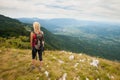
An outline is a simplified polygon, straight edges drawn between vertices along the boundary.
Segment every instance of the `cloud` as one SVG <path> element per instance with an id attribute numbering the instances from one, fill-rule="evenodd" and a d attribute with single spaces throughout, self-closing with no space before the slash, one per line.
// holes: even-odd
<path id="1" fill-rule="evenodd" d="M 120 4 L 119 6 L 120 2 L 119 0 L 87 0 L 0 0 L 0 13 L 6 15 L 10 16 L 11 17 L 31 17 L 48 18 L 74 18 L 79 19 L 96 20 L 109 20 L 120 21 Z"/>

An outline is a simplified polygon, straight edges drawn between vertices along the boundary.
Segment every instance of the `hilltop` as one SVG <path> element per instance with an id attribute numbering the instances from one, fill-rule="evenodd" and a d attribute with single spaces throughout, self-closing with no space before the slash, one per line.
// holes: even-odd
<path id="1" fill-rule="evenodd" d="M 76 53 L 69 52 L 65 51 L 48 51 L 46 50 L 43 55 L 44 63 L 42 72 L 41 70 L 40 72 L 37 68 L 32 71 L 29 70 L 31 63 L 31 50 L 27 49 L 28 50 L 22 49 L 21 49 L 3 48 L 0 48 L 0 69 L 0 80 L 120 80 L 120 64 L 119 62 L 111 61 L 105 59 L 94 57 L 89 56 L 83 53 L 76 54 Z M 38 65 L 38 60 L 36 65 L 37 67 Z"/>

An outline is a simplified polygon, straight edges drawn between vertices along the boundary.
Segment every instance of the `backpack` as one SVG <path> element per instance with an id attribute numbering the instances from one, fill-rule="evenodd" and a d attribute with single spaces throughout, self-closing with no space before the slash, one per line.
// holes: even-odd
<path id="1" fill-rule="evenodd" d="M 34 31 L 34 33 L 36 36 L 35 48 L 38 50 L 40 50 L 41 47 L 42 49 L 42 40 L 43 34 L 42 33 L 36 34 Z"/>

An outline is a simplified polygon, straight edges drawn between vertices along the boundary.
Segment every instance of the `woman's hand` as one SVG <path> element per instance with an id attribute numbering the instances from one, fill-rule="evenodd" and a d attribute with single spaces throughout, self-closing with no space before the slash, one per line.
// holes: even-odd
<path id="1" fill-rule="evenodd" d="M 44 48 L 44 41 L 42 41 L 42 44 Z"/>

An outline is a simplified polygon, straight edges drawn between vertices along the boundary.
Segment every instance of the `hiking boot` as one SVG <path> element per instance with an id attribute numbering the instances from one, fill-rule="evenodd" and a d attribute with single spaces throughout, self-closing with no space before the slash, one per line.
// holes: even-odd
<path id="1" fill-rule="evenodd" d="M 30 70 L 30 72 L 35 69 L 35 66 L 33 65 L 31 65 Z"/>
<path id="2" fill-rule="evenodd" d="M 35 66 L 33 65 L 30 67 L 33 69 L 35 69 Z"/>
<path id="3" fill-rule="evenodd" d="M 45 69 L 39 66 L 38 69 L 40 71 L 44 71 Z"/>
<path id="4" fill-rule="evenodd" d="M 38 70 L 41 71 L 41 67 L 39 65 Z"/>

